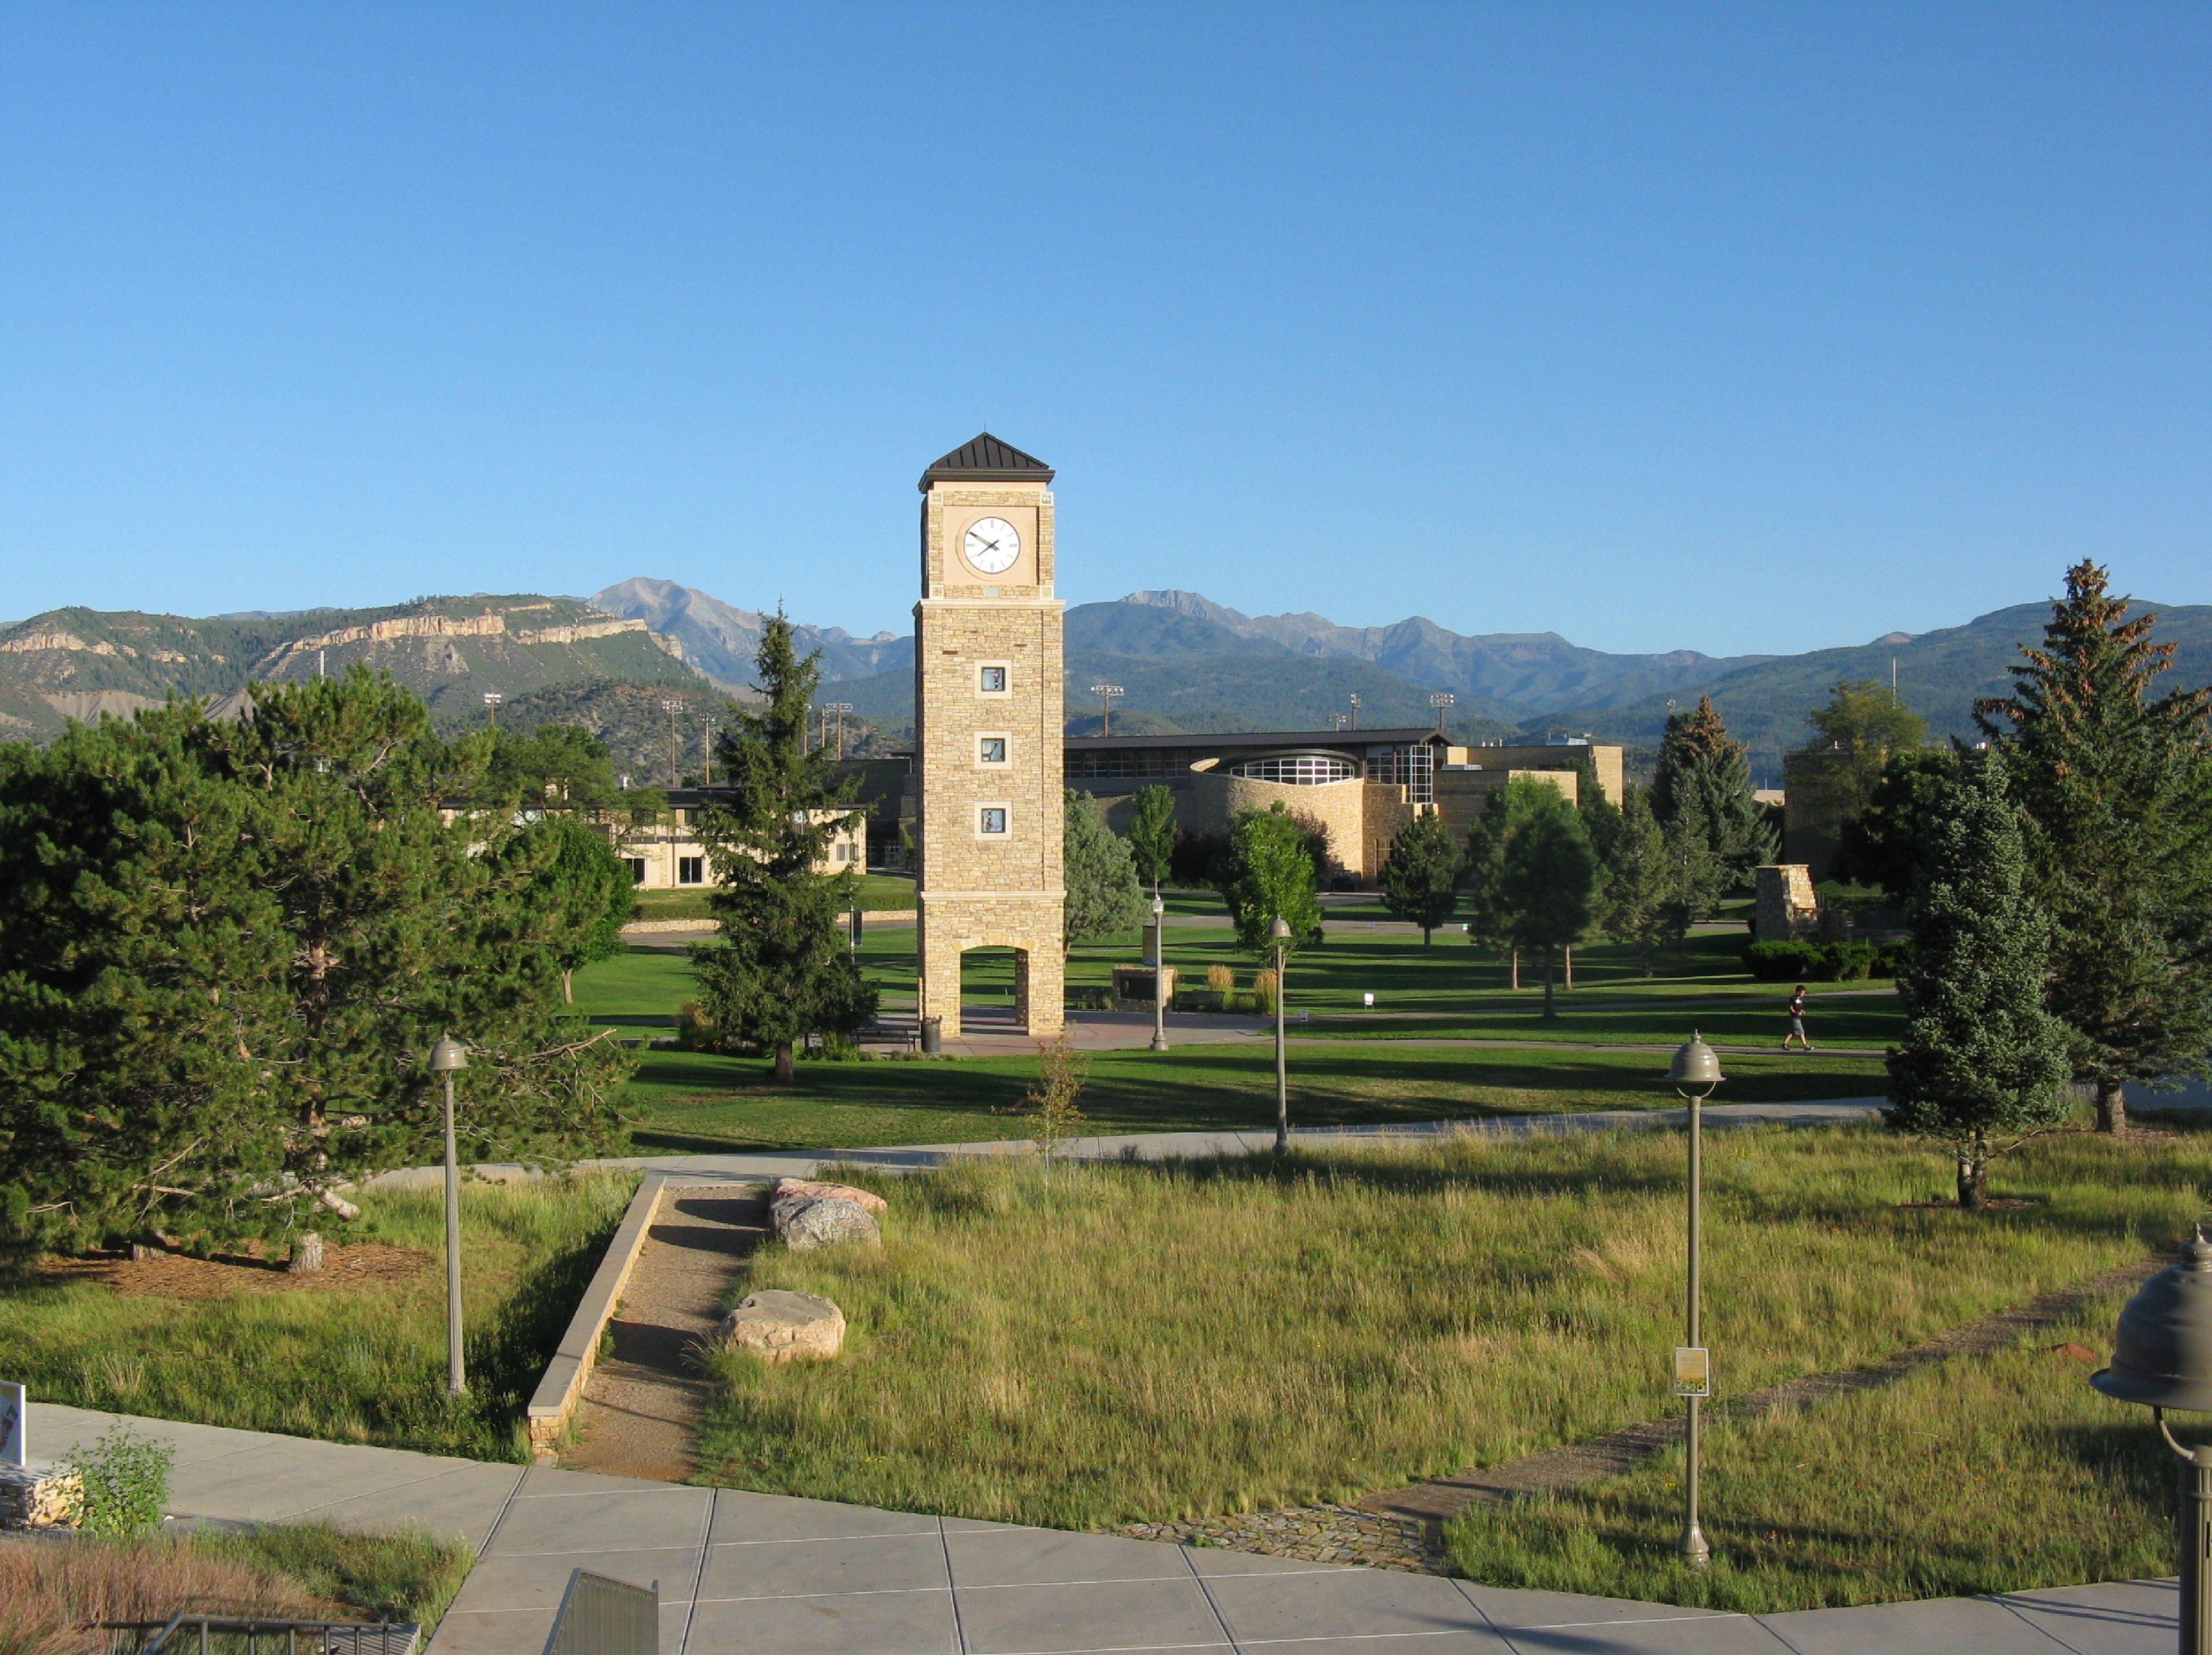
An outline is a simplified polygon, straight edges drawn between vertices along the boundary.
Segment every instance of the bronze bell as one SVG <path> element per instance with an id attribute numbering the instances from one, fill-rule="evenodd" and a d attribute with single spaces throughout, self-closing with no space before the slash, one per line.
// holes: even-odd
<path id="1" fill-rule="evenodd" d="M 2091 1378 L 2093 1386 L 2113 1398 L 2160 1409 L 2212 1413 L 2212 1242 L 2206 1239 L 2201 1226 L 2193 1238 L 2181 1245 L 2179 1261 L 2154 1276 L 2129 1302 L 2119 1317 L 2112 1364 Z"/>

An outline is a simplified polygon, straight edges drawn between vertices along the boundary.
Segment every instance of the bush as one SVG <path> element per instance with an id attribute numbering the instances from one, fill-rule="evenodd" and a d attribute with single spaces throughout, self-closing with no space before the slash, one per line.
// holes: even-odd
<path id="1" fill-rule="evenodd" d="M 1902 940 L 1878 946 L 1871 975 L 1877 977 L 1896 979 L 1910 969 L 1913 958 L 1913 950 L 1910 940 Z"/>
<path id="2" fill-rule="evenodd" d="M 81 1480 L 82 1492 L 78 1525 L 87 1534 L 127 1540 L 159 1528 L 169 1488 L 174 1451 L 170 1445 L 141 1435 L 125 1425 L 118 1424 L 88 1447 L 64 1457 L 60 1469 Z"/>
<path id="3" fill-rule="evenodd" d="M 1260 1014 L 1272 1015 L 1275 1010 L 1278 989 L 1278 977 L 1273 969 L 1266 969 L 1255 972 L 1251 990 L 1251 999 L 1254 1010 Z"/>
<path id="4" fill-rule="evenodd" d="M 1065 991 L 1064 1007 L 1069 1010 L 1102 1010 L 1110 1008 L 1111 991 L 1109 988 L 1099 985 L 1069 986 Z"/>
<path id="5" fill-rule="evenodd" d="M 676 1043 L 678 1049 L 686 1051 L 713 1052 L 724 1050 L 724 1043 L 700 1001 L 688 999 L 678 1007 Z"/>
<path id="6" fill-rule="evenodd" d="M 1828 975 L 1826 980 L 1848 982 L 1865 980 L 1870 976 L 1880 952 L 1875 945 L 1862 941 L 1844 941 L 1826 946 L 1822 951 L 1826 957 Z"/>
<path id="7" fill-rule="evenodd" d="M 1755 980 L 1768 982 L 1803 982 L 1828 980 L 1829 962 L 1826 947 L 1818 943 L 1799 939 L 1755 941 L 1744 948 L 1741 958 L 1746 969 Z"/>
<path id="8" fill-rule="evenodd" d="M 1219 992 L 1227 992 L 1235 987 L 1234 970 L 1225 964 L 1216 963 L 1208 966 L 1206 976 L 1206 985 L 1209 989 Z"/>

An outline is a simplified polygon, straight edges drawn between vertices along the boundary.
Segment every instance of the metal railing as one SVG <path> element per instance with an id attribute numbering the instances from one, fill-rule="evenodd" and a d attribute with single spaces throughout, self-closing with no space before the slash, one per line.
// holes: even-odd
<path id="1" fill-rule="evenodd" d="M 415 1622 L 331 1622 L 179 1612 L 165 1622 L 112 1622 L 102 1628 L 115 1635 L 110 1646 L 117 1655 L 412 1655 L 421 1630 Z"/>

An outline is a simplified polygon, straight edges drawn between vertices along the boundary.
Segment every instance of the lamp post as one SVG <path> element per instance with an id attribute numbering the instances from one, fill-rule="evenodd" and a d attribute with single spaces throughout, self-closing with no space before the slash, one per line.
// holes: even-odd
<path id="1" fill-rule="evenodd" d="M 2118 1320 L 2112 1362 L 2089 1381 L 2106 1396 L 2151 1407 L 2160 1435 L 2179 1463 L 2181 1488 L 2179 1650 L 2182 1655 L 2212 1655 L 2212 1591 L 2208 1591 L 2208 1560 L 2212 1558 L 2212 1447 L 2184 1448 L 2163 1419 L 2166 1409 L 2212 1413 L 2212 1247 L 2200 1223 L 2193 1238 L 2181 1245 L 2179 1262 L 2153 1277 L 2124 1307 Z"/>
<path id="2" fill-rule="evenodd" d="M 463 1342 L 460 1254 L 460 1232 L 453 1074 L 467 1067 L 464 1046 L 448 1036 L 440 1039 L 430 1052 L 429 1068 L 444 1076 L 445 1215 L 447 1287 L 448 1390 L 455 1396 L 465 1391 Z"/>
<path id="3" fill-rule="evenodd" d="M 1711 1555 L 1698 1519 L 1700 1426 L 1700 1402 L 1711 1394 L 1711 1358 L 1700 1342 L 1701 1241 L 1701 1109 L 1704 1102 L 1723 1079 L 1715 1051 L 1694 1031 L 1692 1039 L 1677 1050 L 1670 1068 L 1670 1080 L 1687 1104 L 1687 1272 L 1685 1346 L 1674 1353 L 1674 1390 L 1687 1401 L 1685 1527 L 1676 1549 L 1692 1567 L 1709 1567 Z"/>
<path id="4" fill-rule="evenodd" d="M 1156 885 L 1150 908 L 1152 922 L 1155 1025 L 1150 1050 L 1155 1052 L 1166 1052 L 1169 1049 L 1164 1031 L 1164 901 Z"/>
<path id="5" fill-rule="evenodd" d="M 1291 928 L 1279 915 L 1271 923 L 1269 936 L 1273 947 L 1275 964 L 1275 1017 L 1274 1042 L 1278 1112 L 1275 1148 L 1277 1154 L 1287 1153 L 1289 1147 L 1285 1045 L 1285 948 L 1291 936 Z"/>

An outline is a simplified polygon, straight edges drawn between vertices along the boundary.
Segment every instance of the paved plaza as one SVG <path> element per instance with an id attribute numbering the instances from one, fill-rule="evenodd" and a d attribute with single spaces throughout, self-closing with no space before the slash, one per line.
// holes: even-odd
<path id="1" fill-rule="evenodd" d="M 177 1448 L 171 1510 L 182 1519 L 216 1524 L 322 1521 L 370 1532 L 418 1524 L 467 1538 L 481 1558 L 437 1635 L 430 1655 L 540 1655 L 571 1569 L 660 1588 L 663 1655 L 1079 1655 L 1079 1652 L 1261 1651 L 1295 1655 L 2166 1655 L 2176 1640 L 2173 1582 L 2121 1583 L 2007 1596 L 1753 1617 L 1623 1601 L 1492 1588 L 1428 1576 L 1307 1564 L 1252 1555 L 454 1458 L 137 1418 L 131 1424 Z M 48 1404 L 35 1409 L 33 1452 L 46 1457 L 93 1439 L 118 1417 Z"/>

